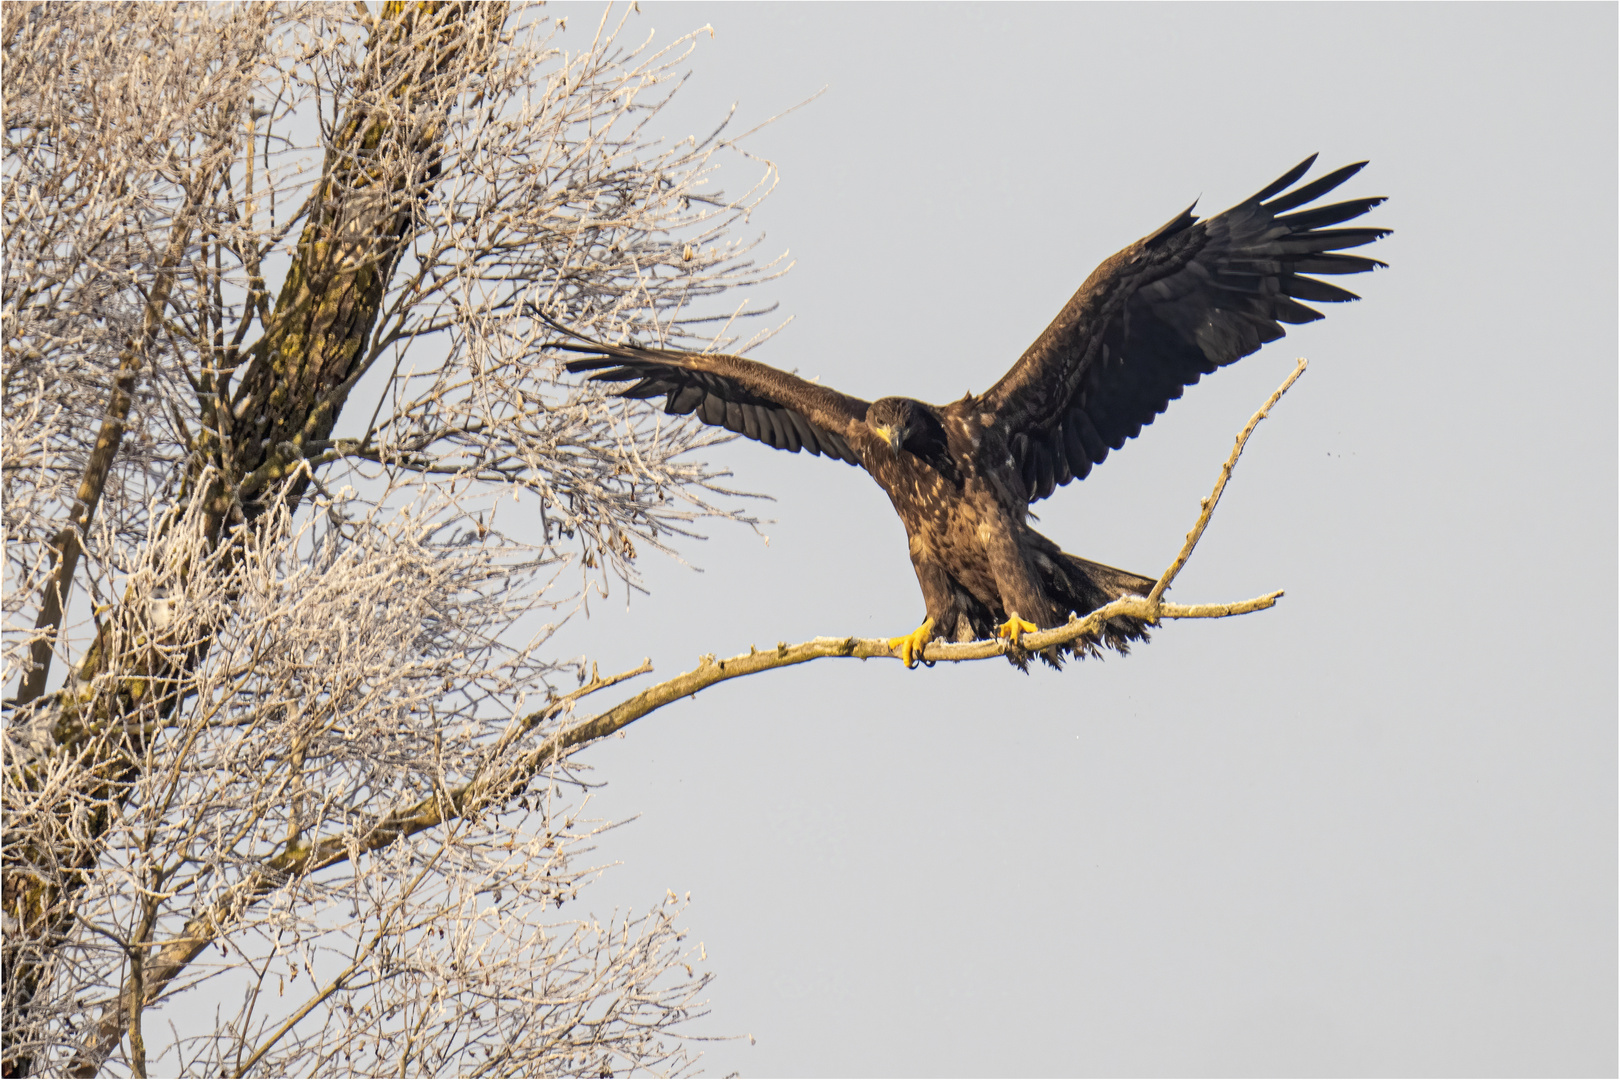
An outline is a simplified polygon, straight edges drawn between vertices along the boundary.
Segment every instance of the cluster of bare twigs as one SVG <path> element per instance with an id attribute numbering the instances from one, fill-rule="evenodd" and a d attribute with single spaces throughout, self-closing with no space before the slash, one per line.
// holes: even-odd
<path id="1" fill-rule="evenodd" d="M 591 575 L 634 577 L 637 550 L 662 547 L 706 518 L 746 518 L 715 501 L 721 477 L 683 456 L 708 437 L 556 381 L 530 303 L 598 336 L 734 344 L 733 319 L 712 298 L 774 274 L 735 233 L 775 176 L 762 161 L 755 189 L 726 196 L 712 182 L 719 156 L 741 154 L 724 134 L 664 143 L 650 129 L 694 42 L 623 44 L 623 24 L 567 28 L 530 7 L 389 2 L 381 5 L 5 5 L 3 347 L 5 591 L 4 1074 L 166 1071 L 217 1074 L 682 1071 L 692 1060 L 682 1037 L 708 976 L 689 967 L 672 900 L 610 922 L 570 918 L 596 832 L 566 771 L 554 768 L 431 834 L 371 842 L 399 804 L 436 803 L 533 746 L 500 739 L 508 723 L 584 677 L 543 647 Z"/>

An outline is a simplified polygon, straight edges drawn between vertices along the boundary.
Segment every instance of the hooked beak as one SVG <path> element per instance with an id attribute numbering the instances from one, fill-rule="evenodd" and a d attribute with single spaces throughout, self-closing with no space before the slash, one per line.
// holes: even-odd
<path id="1" fill-rule="evenodd" d="M 873 428 L 874 432 L 884 440 L 893 454 L 898 455 L 901 445 L 900 433 L 887 425 L 878 425 Z"/>

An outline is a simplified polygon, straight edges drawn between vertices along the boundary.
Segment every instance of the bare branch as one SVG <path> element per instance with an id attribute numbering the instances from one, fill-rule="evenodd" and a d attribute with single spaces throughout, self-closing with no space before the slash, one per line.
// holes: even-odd
<path id="1" fill-rule="evenodd" d="M 1308 367 L 1307 359 L 1301 357 L 1296 362 L 1296 366 L 1277 389 L 1251 418 L 1236 438 L 1233 450 L 1223 465 L 1211 494 L 1201 501 L 1201 512 L 1178 554 L 1153 587 L 1148 598 L 1151 602 L 1157 603 L 1189 559 L 1210 520 L 1236 464 L 1251 434 Z"/>

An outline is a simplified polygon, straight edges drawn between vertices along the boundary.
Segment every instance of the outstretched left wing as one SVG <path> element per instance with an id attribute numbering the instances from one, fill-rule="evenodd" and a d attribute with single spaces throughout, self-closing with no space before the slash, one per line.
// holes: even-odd
<path id="1" fill-rule="evenodd" d="M 765 365 L 735 356 L 591 343 L 587 345 L 557 345 L 553 348 L 597 354 L 566 364 L 569 372 L 596 371 L 592 379 L 612 382 L 631 381 L 635 384 L 615 392 L 620 396 L 637 400 L 665 396 L 665 412 L 677 415 L 696 413 L 700 420 L 790 452 L 804 451 L 861 464 L 849 441 L 853 426 L 864 422 L 869 403 Z"/>
<path id="2" fill-rule="evenodd" d="M 1376 228 L 1327 228 L 1354 219 L 1385 200 L 1378 196 L 1291 212 L 1340 186 L 1367 163 L 1352 164 L 1288 192 L 1316 160 L 1314 155 L 1249 199 L 1213 218 L 1200 221 L 1189 211 L 1102 263 L 1049 326 L 983 400 L 1002 426 L 1031 501 L 1048 496 L 1056 487 L 1082 477 L 1136 434 L 1201 377 L 1284 335 L 1283 325 L 1319 320 L 1323 314 L 1298 301 L 1333 302 L 1358 299 L 1355 293 L 1309 276 L 1357 273 L 1386 265 L 1376 260 L 1336 252 L 1379 240 L 1391 230 Z"/>

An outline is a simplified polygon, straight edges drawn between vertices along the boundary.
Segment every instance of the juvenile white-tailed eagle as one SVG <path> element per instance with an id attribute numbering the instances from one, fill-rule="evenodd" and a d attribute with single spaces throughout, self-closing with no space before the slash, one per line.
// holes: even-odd
<path id="1" fill-rule="evenodd" d="M 997 635 L 1018 641 L 1021 633 L 1062 624 L 1125 594 L 1147 594 L 1155 580 L 1072 556 L 1027 525 L 1028 505 L 1087 473 L 1163 411 L 1189 384 L 1284 335 L 1283 325 L 1315 321 L 1323 316 L 1301 302 L 1353 301 L 1357 295 L 1311 276 L 1360 273 L 1386 264 L 1337 251 L 1371 243 L 1390 232 L 1376 227 L 1336 228 L 1384 201 L 1376 196 L 1298 210 L 1341 185 L 1366 164 L 1352 164 L 1289 191 L 1315 161 L 1314 155 L 1247 200 L 1213 218 L 1198 220 L 1189 209 L 1101 264 L 1002 379 L 986 392 L 941 407 L 898 396 L 866 402 L 743 357 L 595 343 L 559 347 L 596 354 L 567 364 L 569 371 L 596 371 L 595 379 L 631 383 L 616 392 L 626 398 L 664 397 L 666 413 L 688 414 L 782 450 L 825 455 L 864 467 L 888 494 L 907 531 L 912 562 L 926 603 L 926 619 L 914 633 L 893 640 L 908 667 L 934 637 L 967 641 Z M 1072 652 L 1094 651 L 1100 643 L 1126 652 L 1128 641 L 1147 637 L 1142 621 L 1118 617 L 1095 640 L 1075 642 Z"/>

